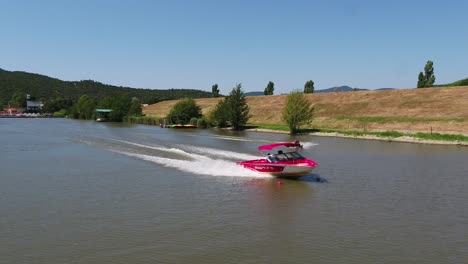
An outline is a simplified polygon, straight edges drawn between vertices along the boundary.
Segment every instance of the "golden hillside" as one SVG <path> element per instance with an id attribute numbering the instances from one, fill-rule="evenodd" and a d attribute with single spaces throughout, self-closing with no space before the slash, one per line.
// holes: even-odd
<path id="1" fill-rule="evenodd" d="M 312 94 L 306 95 L 315 107 L 315 119 L 312 126 L 318 128 L 353 129 L 415 131 L 429 132 L 432 126 L 433 132 L 446 133 L 468 133 L 468 86 L 453 87 L 380 91 L 368 91 Z M 283 124 L 281 117 L 281 112 L 285 104 L 286 95 L 274 95 L 272 96 L 259 96 L 247 97 L 247 101 L 250 108 L 251 124 Z M 156 117 L 163 117 L 167 115 L 170 109 L 178 100 L 172 100 L 158 103 L 145 107 L 143 110 L 146 115 Z M 205 114 L 209 113 L 221 98 L 194 99 Z"/>

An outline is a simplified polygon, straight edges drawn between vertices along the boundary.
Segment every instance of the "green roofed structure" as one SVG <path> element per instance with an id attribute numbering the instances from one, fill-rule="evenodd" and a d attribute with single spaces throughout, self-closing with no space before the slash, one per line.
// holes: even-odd
<path id="1" fill-rule="evenodd" d="M 96 112 L 101 113 L 108 113 L 112 112 L 112 109 L 96 109 Z"/>
<path id="2" fill-rule="evenodd" d="M 109 117 L 108 119 L 109 112 L 110 114 L 112 111 L 112 109 L 96 109 L 97 114 L 97 118 L 96 121 L 99 122 L 104 122 L 108 121 Z"/>

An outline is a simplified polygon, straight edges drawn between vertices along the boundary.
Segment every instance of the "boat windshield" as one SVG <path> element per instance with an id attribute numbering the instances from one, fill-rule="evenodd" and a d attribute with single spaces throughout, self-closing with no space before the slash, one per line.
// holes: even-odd
<path id="1" fill-rule="evenodd" d="M 303 159 L 304 157 L 298 153 L 296 152 L 289 152 L 291 153 L 287 153 L 293 156 L 293 159 Z"/>
<path id="2" fill-rule="evenodd" d="M 296 152 L 288 152 L 284 153 L 280 152 L 280 153 L 272 155 L 273 154 L 268 154 L 267 156 L 267 160 L 271 162 L 285 161 L 301 159 L 304 159 L 304 157 L 298 153 Z"/>

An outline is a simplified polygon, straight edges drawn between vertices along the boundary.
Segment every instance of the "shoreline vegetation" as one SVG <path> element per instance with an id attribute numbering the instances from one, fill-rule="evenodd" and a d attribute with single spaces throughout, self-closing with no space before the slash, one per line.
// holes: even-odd
<path id="1" fill-rule="evenodd" d="M 428 61 L 424 70 L 418 78 L 418 87 L 432 87 L 421 89 L 372 90 L 355 89 L 348 92 L 313 93 L 313 81 L 308 81 L 304 87 L 303 96 L 313 109 L 309 115 L 314 118 L 306 122 L 293 124 L 285 119 L 283 109 L 288 109 L 288 95 L 273 95 L 274 83 L 270 81 L 264 91 L 264 96 L 245 96 L 239 83 L 227 97 L 220 95 L 217 83 L 212 86 L 212 93 L 190 89 L 171 89 L 163 90 L 137 89 L 108 85 L 90 80 L 75 82 L 67 82 L 41 75 L 24 72 L 11 72 L 0 69 L 0 97 L 0 117 L 11 117 L 23 111 L 34 112 L 28 106 L 28 101 L 43 103 L 40 113 L 46 113 L 48 117 L 67 117 L 81 119 L 94 119 L 103 114 L 95 109 L 113 109 L 104 117 L 111 121 L 150 125 L 185 123 L 200 127 L 213 126 L 221 127 L 232 126 L 236 129 L 245 128 L 249 131 L 308 134 L 318 136 L 326 136 L 416 143 L 454 145 L 468 146 L 468 78 L 448 84 L 434 86 L 434 80 L 432 62 Z M 192 107 L 197 109 L 196 114 L 187 115 L 185 108 L 171 115 L 171 111 L 180 102 L 191 97 Z M 290 107 L 299 114 L 306 111 Z M 298 121 L 296 117 L 288 120 Z M 294 102 L 293 106 L 300 105 Z"/>
<path id="2" fill-rule="evenodd" d="M 363 91 L 304 94 L 314 107 L 312 123 L 299 126 L 298 133 L 319 136 L 326 136 L 413 143 L 455 145 L 468 146 L 468 98 L 468 86 L 461 86 L 457 87 L 438 87 L 419 89 L 408 89 L 377 91 Z M 245 126 L 248 131 L 253 131 L 283 133 L 289 133 L 290 129 L 282 119 L 282 111 L 285 107 L 287 95 L 270 95 L 268 96 L 251 96 L 246 97 L 250 112 L 250 118 Z M 143 108 L 143 112 L 147 117 L 164 118 L 172 107 L 178 100 L 158 102 Z M 195 100 L 197 105 L 201 107 L 203 116 L 209 116 L 217 104 L 223 98 L 204 98 Z"/>
<path id="3" fill-rule="evenodd" d="M 329 129 L 300 129 L 298 135 L 306 135 L 326 137 L 333 137 L 357 139 L 374 140 L 394 142 L 426 144 L 441 145 L 447 145 L 468 146 L 468 135 L 460 134 L 425 133 L 421 132 L 380 131 L 365 131 L 351 130 Z M 289 134 L 289 128 L 285 125 L 274 125 L 268 124 L 262 125 L 254 124 L 250 124 L 243 129 L 243 131 Z M 149 117 L 146 116 L 142 117 L 133 117 L 126 120 L 126 122 L 133 124 L 152 125 L 161 125 L 163 122 L 163 118 Z"/>

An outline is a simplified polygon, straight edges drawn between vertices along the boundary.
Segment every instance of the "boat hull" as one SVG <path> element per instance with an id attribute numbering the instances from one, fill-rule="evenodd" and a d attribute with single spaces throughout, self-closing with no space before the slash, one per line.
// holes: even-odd
<path id="1" fill-rule="evenodd" d="M 298 150 L 302 149 L 302 145 L 297 141 L 292 142 L 283 142 L 261 146 L 257 148 L 263 154 L 268 151 L 266 158 L 237 162 L 237 164 L 242 166 L 245 168 L 264 174 L 268 174 L 277 177 L 292 178 L 296 178 L 304 176 L 310 173 L 318 164 L 312 160 L 304 157 L 297 152 Z"/>
<path id="2" fill-rule="evenodd" d="M 310 173 L 315 167 L 308 164 L 307 163 L 301 164 L 282 165 L 259 163 L 242 163 L 242 162 L 238 164 L 248 169 L 258 172 L 258 173 L 271 175 L 276 177 L 280 177 L 287 178 L 287 177 L 296 178 L 304 176 Z"/>

